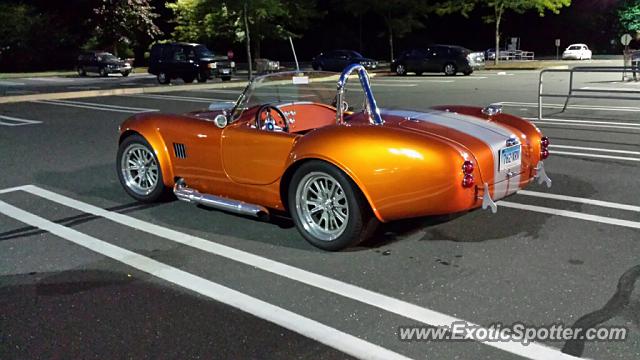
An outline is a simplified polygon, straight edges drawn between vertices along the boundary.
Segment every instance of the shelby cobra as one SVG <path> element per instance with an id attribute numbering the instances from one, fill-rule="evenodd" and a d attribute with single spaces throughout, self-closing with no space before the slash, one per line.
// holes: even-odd
<path id="1" fill-rule="evenodd" d="M 368 75 L 362 64 L 353 64 L 341 74 L 322 72 L 294 72 L 271 74 L 254 79 L 235 103 L 212 104 L 208 110 L 185 115 L 137 114 L 121 124 L 117 165 L 118 176 L 125 190 L 135 199 L 146 202 L 157 200 L 170 188 L 178 199 L 231 212 L 259 217 L 268 216 L 269 212 L 288 212 L 304 238 L 317 247 L 328 250 L 337 250 L 357 244 L 369 236 L 378 223 L 406 218 L 457 213 L 481 207 L 497 212 L 494 200 L 511 195 L 534 180 L 552 185 L 544 171 L 542 159 L 547 159 L 549 142 L 531 122 L 502 112 L 499 106 L 480 108 L 461 106 L 441 106 L 425 112 L 380 109 L 373 96 Z M 348 105 L 347 79 L 355 71 L 359 77 L 361 88 L 356 86 L 362 110 L 355 110 Z"/>

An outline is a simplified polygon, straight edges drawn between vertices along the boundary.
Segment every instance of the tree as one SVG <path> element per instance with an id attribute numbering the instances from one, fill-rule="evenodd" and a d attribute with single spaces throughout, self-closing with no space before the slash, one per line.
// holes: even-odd
<path id="1" fill-rule="evenodd" d="M 459 12 L 466 16 L 478 6 L 483 6 L 490 9 L 491 12 L 484 18 L 486 22 L 495 24 L 495 43 L 496 53 L 495 64 L 499 64 L 500 34 L 500 26 L 506 11 L 513 11 L 517 13 L 522 13 L 528 10 L 537 10 L 540 16 L 544 16 L 546 9 L 558 14 L 561 8 L 570 6 L 572 0 L 448 0 L 450 1 L 441 2 L 436 5 L 435 10 L 438 14 L 442 15 L 457 12 Z"/>
<path id="2" fill-rule="evenodd" d="M 154 24 L 154 20 L 159 16 L 154 12 L 154 8 L 149 4 L 149 0 L 101 0 L 99 4 L 94 10 L 96 16 L 95 21 L 96 28 L 95 33 L 99 43 L 112 46 L 115 55 L 117 55 L 117 47 L 119 43 L 125 43 L 130 44 L 137 40 L 138 37 L 148 37 L 152 39 L 161 34 L 160 29 Z"/>
<path id="3" fill-rule="evenodd" d="M 428 8 L 425 1 L 415 0 L 345 0 L 344 5 L 345 9 L 356 16 L 361 17 L 370 11 L 383 19 L 389 46 L 390 61 L 394 60 L 394 38 L 401 38 L 415 28 L 419 28 L 424 26 L 420 20 L 426 15 Z"/>
<path id="4" fill-rule="evenodd" d="M 628 0 L 622 3 L 621 8 L 618 13 L 620 21 L 623 27 L 627 31 L 636 33 L 640 32 L 640 0 Z"/>

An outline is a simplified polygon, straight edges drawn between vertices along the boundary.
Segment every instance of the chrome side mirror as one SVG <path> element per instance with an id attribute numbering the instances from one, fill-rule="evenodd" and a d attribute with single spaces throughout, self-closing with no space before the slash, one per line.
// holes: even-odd
<path id="1" fill-rule="evenodd" d="M 481 110 L 483 114 L 491 117 L 502 113 L 503 109 L 502 105 L 498 104 L 491 104 Z"/>
<path id="2" fill-rule="evenodd" d="M 216 126 L 220 128 L 224 128 L 226 127 L 228 123 L 228 119 L 226 115 L 222 114 L 218 114 L 214 119 L 214 122 Z"/>

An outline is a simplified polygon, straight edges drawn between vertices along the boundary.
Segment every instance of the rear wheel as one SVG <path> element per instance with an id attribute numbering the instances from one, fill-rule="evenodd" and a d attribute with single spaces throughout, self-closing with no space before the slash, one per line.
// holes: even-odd
<path id="1" fill-rule="evenodd" d="M 463 72 L 463 74 L 464 76 L 468 76 L 472 74 L 473 72 L 474 71 L 471 70 Z"/>
<path id="2" fill-rule="evenodd" d="M 169 84 L 171 80 L 167 73 L 163 72 L 159 72 L 157 75 L 157 79 L 158 83 L 163 84 Z"/>
<path id="3" fill-rule="evenodd" d="M 224 76 L 220 78 L 222 79 L 220 80 L 225 81 L 229 81 L 231 80 L 231 76 Z"/>
<path id="4" fill-rule="evenodd" d="M 120 74 L 124 77 L 128 77 L 130 74 L 130 72 L 129 71 L 125 71 Z"/>
<path id="5" fill-rule="evenodd" d="M 207 74 L 202 73 L 198 73 L 197 77 L 197 81 L 200 83 L 206 83 L 208 79 L 208 78 Z"/>
<path id="6" fill-rule="evenodd" d="M 78 75 L 82 77 L 86 76 L 86 72 L 84 68 L 81 66 L 77 68 Z"/>
<path id="7" fill-rule="evenodd" d="M 397 64 L 396 69 L 396 74 L 400 76 L 402 76 L 406 75 L 407 71 L 404 65 L 400 64 Z"/>
<path id="8" fill-rule="evenodd" d="M 364 197 L 354 183 L 341 171 L 333 165 L 320 161 L 313 161 L 304 164 L 296 171 L 289 186 L 288 199 L 289 210 L 298 229 L 302 236 L 313 245 L 324 250 L 335 251 L 356 245 L 370 237 L 377 225 L 377 219 L 373 215 Z"/>
<path id="9" fill-rule="evenodd" d="M 195 78 L 192 76 L 186 76 L 182 77 L 182 78 L 185 83 L 193 83 L 193 82 Z"/>
<path id="10" fill-rule="evenodd" d="M 100 67 L 99 74 L 102 77 L 106 77 L 108 76 L 108 72 L 105 67 L 101 68 Z"/>
<path id="11" fill-rule="evenodd" d="M 446 76 L 453 76 L 457 73 L 457 69 L 454 63 L 448 63 L 444 66 L 443 71 Z"/>
<path id="12" fill-rule="evenodd" d="M 150 144 L 141 135 L 132 135 L 123 140 L 119 147 L 117 155 L 117 169 L 120 182 L 128 194 L 137 200 L 143 202 L 152 202 L 160 199 L 165 191 L 161 169 L 157 158 Z"/>

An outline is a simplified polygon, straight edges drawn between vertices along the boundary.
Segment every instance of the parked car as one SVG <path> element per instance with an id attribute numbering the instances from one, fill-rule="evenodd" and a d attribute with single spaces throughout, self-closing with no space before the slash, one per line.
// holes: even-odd
<path id="1" fill-rule="evenodd" d="M 587 45 L 583 44 L 572 44 L 563 52 L 562 57 L 563 60 L 573 59 L 574 60 L 583 60 L 592 59 L 592 52 Z"/>
<path id="2" fill-rule="evenodd" d="M 549 141 L 534 124 L 524 119 L 503 113 L 499 104 L 484 108 L 465 106 L 439 106 L 424 112 L 380 109 L 371 89 L 368 75 L 363 65 L 351 64 L 339 77 L 331 71 L 284 72 L 255 77 L 236 102 L 213 103 L 208 109 L 180 116 L 154 113 L 137 114 L 121 123 L 116 165 L 120 183 L 129 195 L 142 202 L 154 202 L 171 190 L 177 199 L 247 216 L 268 217 L 270 213 L 289 213 L 302 236 L 313 245 L 326 250 L 339 250 L 359 243 L 371 235 L 378 223 L 423 216 L 459 213 L 479 208 L 497 211 L 495 200 L 514 194 L 536 180 L 551 187 L 551 181 L 545 174 L 543 162 L 549 155 Z M 347 103 L 347 81 L 352 73 L 358 73 L 360 87 L 356 97 L 359 108 L 352 110 Z"/>
<path id="3" fill-rule="evenodd" d="M 312 66 L 314 70 L 320 70 L 340 72 L 350 64 L 359 64 L 370 70 L 378 68 L 378 61 L 364 57 L 358 52 L 351 50 L 334 50 L 324 53 L 320 53 L 319 55 L 312 59 Z"/>
<path id="4" fill-rule="evenodd" d="M 280 69 L 280 65 L 279 61 L 276 61 L 263 58 L 260 58 L 255 60 L 255 65 L 256 73 L 261 74 L 265 74 L 269 73 L 278 72 Z"/>
<path id="5" fill-rule="evenodd" d="M 399 75 L 405 75 L 410 72 L 420 75 L 425 72 L 436 73 L 442 72 L 446 75 L 451 76 L 456 75 L 459 71 L 465 75 L 471 75 L 474 70 L 469 57 L 471 51 L 465 48 L 459 46 L 445 45 L 432 45 L 424 49 L 414 49 L 402 52 L 400 56 L 391 63 L 391 71 Z"/>
<path id="6" fill-rule="evenodd" d="M 166 43 L 164 44 L 156 44 L 152 46 L 150 53 L 149 73 L 156 75 L 159 83 L 163 84 L 167 84 L 173 79 L 181 78 L 184 82 L 189 83 L 194 81 L 203 82 L 216 77 L 220 78 L 224 81 L 230 80 L 235 71 L 235 62 L 229 60 L 227 56 L 217 55 L 213 53 L 204 45 L 192 43 Z"/>
<path id="7" fill-rule="evenodd" d="M 99 51 L 90 51 L 82 53 L 78 56 L 77 71 L 79 76 L 85 76 L 89 73 L 96 73 L 101 76 L 105 77 L 113 73 L 118 73 L 125 77 L 127 77 L 132 71 L 132 67 L 130 62 L 120 59 L 109 52 Z"/>
<path id="8" fill-rule="evenodd" d="M 495 60 L 496 49 L 494 48 L 490 48 L 486 50 L 485 51 L 485 59 L 488 60 Z M 507 56 L 508 56 L 509 51 L 503 48 L 500 48 L 499 52 L 502 59 L 503 58 Z"/>

